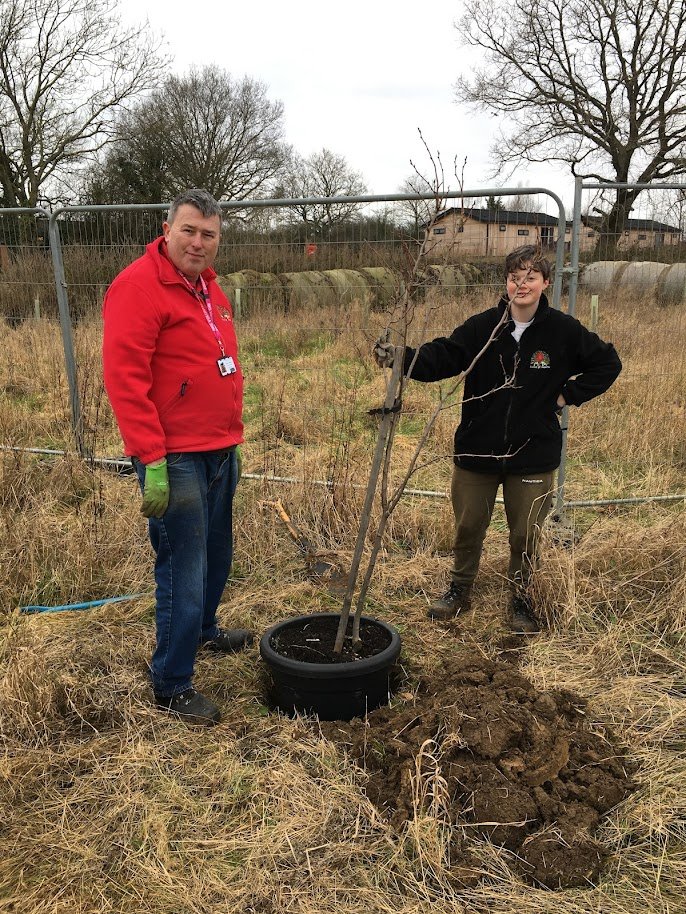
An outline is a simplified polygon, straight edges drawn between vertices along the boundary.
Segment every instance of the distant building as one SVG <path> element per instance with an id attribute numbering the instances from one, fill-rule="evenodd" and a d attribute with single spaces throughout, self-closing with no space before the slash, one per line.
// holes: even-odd
<path id="1" fill-rule="evenodd" d="M 554 248 L 557 241 L 557 218 L 546 213 L 502 210 L 491 208 L 476 208 L 464 206 L 450 208 L 438 214 L 432 224 L 423 226 L 427 236 L 427 256 L 431 258 L 452 259 L 462 255 L 503 256 L 516 247 L 526 244 L 540 245 L 544 249 Z M 618 249 L 639 248 L 654 248 L 681 243 L 682 229 L 653 220 L 631 218 L 626 221 L 625 228 L 617 244 Z M 597 242 L 599 219 L 595 217 L 582 217 L 580 248 L 581 253 L 593 250 Z M 570 250 L 572 223 L 567 221 L 565 228 L 565 249 Z"/>
<path id="2" fill-rule="evenodd" d="M 628 218 L 625 222 L 624 229 L 617 241 L 617 250 L 624 250 L 635 248 L 657 248 L 679 244 L 682 240 L 682 230 L 678 227 L 647 219 Z M 598 236 L 597 228 L 601 222 L 598 217 L 582 216 L 580 251 L 585 251 L 593 248 L 597 242 Z M 569 240 L 571 240 L 571 223 L 569 229 Z"/>
<path id="3" fill-rule="evenodd" d="M 526 244 L 539 244 L 544 248 L 553 247 L 557 239 L 557 218 L 544 213 L 502 210 L 489 208 L 453 207 L 439 214 L 430 226 L 424 226 L 429 233 L 427 243 L 427 255 L 441 257 L 467 255 L 504 255 L 514 248 Z"/>

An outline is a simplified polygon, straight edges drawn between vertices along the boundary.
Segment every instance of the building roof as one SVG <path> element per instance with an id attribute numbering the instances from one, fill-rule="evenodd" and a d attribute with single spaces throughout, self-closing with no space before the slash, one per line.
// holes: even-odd
<path id="1" fill-rule="evenodd" d="M 452 207 L 439 213 L 434 220 L 434 224 L 453 214 L 459 217 L 469 218 L 481 223 L 493 224 L 530 225 L 558 225 L 558 218 L 545 213 L 521 211 L 513 211 L 490 208 L 480 208 L 466 206 L 462 207 Z"/>
<path id="2" fill-rule="evenodd" d="M 659 222 L 651 219 L 627 218 L 624 224 L 624 230 L 629 231 L 646 231 L 660 233 L 674 233 L 681 234 L 681 229 L 678 227 Z M 601 224 L 602 218 L 598 216 L 582 216 L 582 222 L 589 228 L 597 229 Z"/>
<path id="3" fill-rule="evenodd" d="M 480 223 L 492 224 L 527 225 L 542 226 L 546 225 L 557 226 L 558 218 L 545 213 L 522 211 L 511 211 L 492 208 L 465 207 L 451 207 L 439 213 L 432 222 L 436 225 L 441 220 L 454 214 L 458 218 L 469 218 Z M 681 234 L 681 228 L 650 219 L 629 218 L 625 221 L 624 230 L 643 231 L 659 233 L 674 233 Z M 596 229 L 601 223 L 601 217 L 595 216 L 584 216 L 581 221 L 589 228 Z M 565 225 L 570 228 L 572 223 L 568 220 Z M 425 222 L 424 227 L 429 225 Z"/>
<path id="4" fill-rule="evenodd" d="M 634 219 L 630 218 L 626 220 L 625 229 L 634 230 L 646 230 L 656 232 L 660 232 L 681 233 L 681 228 L 648 219 Z"/>

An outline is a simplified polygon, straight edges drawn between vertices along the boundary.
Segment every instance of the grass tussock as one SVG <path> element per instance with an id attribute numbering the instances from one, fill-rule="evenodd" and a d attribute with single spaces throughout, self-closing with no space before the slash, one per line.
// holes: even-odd
<path id="1" fill-rule="evenodd" d="M 565 688 L 587 699 L 587 727 L 611 734 L 635 768 L 636 790 L 603 820 L 598 836 L 610 857 L 598 884 L 561 893 L 530 886 L 514 875 L 508 851 L 446 825 L 440 750 L 428 742 L 417 761 L 412 815 L 396 829 L 365 793 L 369 775 L 312 722 L 270 714 L 257 647 L 234 657 L 198 656 L 196 684 L 222 704 L 223 722 L 212 730 L 190 729 L 153 711 L 146 667 L 154 635 L 151 558 L 135 480 L 80 461 L 5 450 L 0 455 L 0 740 L 0 909 L 21 914 L 148 914 L 274 914 L 482 912 L 505 914 L 618 914 L 681 910 L 686 873 L 686 522 L 682 503 L 572 511 L 567 546 L 549 530 L 536 578 L 536 605 L 548 628 L 521 653 L 520 668 L 540 689 Z M 296 325 L 287 316 L 259 315 L 239 327 L 246 378 L 245 473 L 236 498 L 236 565 L 221 608 L 222 623 L 261 631 L 282 617 L 337 607 L 341 599 L 307 576 L 304 559 L 272 506 L 278 497 L 313 548 L 344 571 L 350 563 L 377 424 L 366 411 L 382 402 L 383 378 L 370 365 L 368 351 L 385 318 L 353 309 L 310 313 Z M 616 343 L 626 367 L 615 389 L 572 416 L 568 497 L 663 494 L 683 490 L 684 355 L 677 336 L 684 317 L 678 309 L 651 311 L 651 325 L 636 320 L 621 301 L 601 309 L 601 334 Z M 401 713 L 413 708 L 420 682 L 440 674 L 442 658 L 467 644 L 492 660 L 502 656 L 506 600 L 506 527 L 499 507 L 487 538 L 471 614 L 448 629 L 427 622 L 425 606 L 446 581 L 453 527 L 448 500 L 404 497 L 392 518 L 369 596 L 369 610 L 399 627 L 404 645 L 394 703 Z M 4 445 L 72 449 L 58 327 L 28 322 L 3 331 L 7 355 L 0 367 L 0 428 Z M 100 385 L 98 321 L 80 321 L 76 337 L 86 439 L 98 454 L 119 455 L 119 437 Z M 457 405 L 442 412 L 410 486 L 446 492 L 449 482 L 451 437 L 460 412 Z M 398 478 L 437 399 L 436 387 L 416 385 L 408 388 L 392 474 Z M 82 611 L 27 615 L 17 609 L 27 604 L 61 604 L 136 593 L 137 599 Z M 433 331 L 450 330 L 475 303 L 439 301 L 430 316 Z M 454 867 L 456 847 L 468 839 L 474 864 L 468 881 Z M 288 485 L 262 479 L 269 474 L 296 479 Z"/>

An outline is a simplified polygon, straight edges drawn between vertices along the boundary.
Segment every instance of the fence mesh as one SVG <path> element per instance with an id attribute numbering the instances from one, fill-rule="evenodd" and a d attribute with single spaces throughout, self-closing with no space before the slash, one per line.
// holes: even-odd
<path id="1" fill-rule="evenodd" d="M 23 213 L 7 212 L 0 209 L 0 312 L 11 325 L 27 317 L 57 316 L 55 288 L 48 237 L 48 221 L 46 217 L 36 213 Z"/>
<path id="2" fill-rule="evenodd" d="M 623 360 L 623 371 L 612 390 L 588 411 L 594 423 L 570 421 L 568 469 L 571 481 L 584 458 L 597 462 L 596 482 L 585 498 L 628 498 L 646 495 L 665 495 L 682 492 L 686 466 L 686 357 L 684 346 L 686 339 L 686 261 L 684 188 L 644 189 L 619 228 L 615 230 L 602 219 L 619 199 L 619 190 L 588 187 L 582 193 L 578 215 L 580 272 L 575 311 L 580 320 L 614 343 Z"/>
<path id="3" fill-rule="evenodd" d="M 369 359 L 373 339 L 398 317 L 394 307 L 409 281 L 430 203 L 382 202 L 351 205 L 346 212 L 297 205 L 228 210 L 216 270 L 234 306 L 245 377 L 246 471 L 325 482 L 342 491 L 364 481 L 377 423 L 366 412 L 383 401 L 383 377 Z M 686 366 L 683 304 L 686 282 L 668 276 L 658 264 L 686 270 L 686 253 L 680 223 L 678 233 L 636 231 L 636 242 L 607 249 L 582 241 L 576 316 L 616 346 L 625 366 L 618 382 L 606 395 L 570 413 L 565 497 L 571 501 L 671 495 L 682 491 L 686 456 Z M 3 444 L 13 446 L 73 449 L 68 384 L 64 368 L 57 299 L 45 219 L 0 214 L 0 304 L 9 354 L 0 376 Z M 84 444 L 89 454 L 120 457 L 120 438 L 103 391 L 100 361 L 102 298 L 109 282 L 159 234 L 164 211 L 158 207 L 131 211 L 64 211 L 58 220 L 72 330 Z M 531 198 L 524 209 L 496 211 L 473 200 L 456 202 L 445 222 L 453 240 L 432 236 L 419 270 L 411 344 L 448 332 L 472 313 L 494 304 L 502 289 L 502 257 L 512 246 L 531 241 L 549 246 L 555 241 L 540 198 Z M 410 485 L 417 489 L 446 492 L 450 485 L 452 432 L 459 419 L 459 391 L 440 415 Z M 396 446 L 399 464 L 409 457 L 446 385 L 409 385 Z M 653 202 L 648 198 L 635 217 L 645 227 Z M 677 226 L 671 210 L 652 222 Z"/>

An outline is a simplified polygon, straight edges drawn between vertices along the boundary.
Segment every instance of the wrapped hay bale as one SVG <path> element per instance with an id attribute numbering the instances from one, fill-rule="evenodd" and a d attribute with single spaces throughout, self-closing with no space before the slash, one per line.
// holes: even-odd
<path id="1" fill-rule="evenodd" d="M 434 264 L 428 266 L 426 271 L 427 275 L 433 284 L 450 293 L 455 294 L 463 290 L 466 286 L 466 281 L 462 271 L 455 264 Z"/>
<path id="2" fill-rule="evenodd" d="M 284 289 L 279 277 L 271 273 L 262 273 L 252 270 L 244 270 L 238 272 L 217 277 L 217 282 L 230 300 L 236 313 L 240 313 L 244 315 L 252 315 L 262 310 L 284 310 Z"/>
<path id="3" fill-rule="evenodd" d="M 371 297 L 372 291 L 369 278 L 357 271 L 348 269 L 325 270 L 325 274 L 335 290 L 337 303 L 346 304 L 356 300 L 367 304 Z"/>
<path id="4" fill-rule="evenodd" d="M 686 263 L 674 263 L 667 267 L 661 277 L 659 293 L 660 293 L 660 299 L 666 303 L 682 303 L 686 302 Z"/>
<path id="5" fill-rule="evenodd" d="M 337 304 L 337 293 L 326 271 L 308 271 L 298 274 L 294 274 L 304 277 L 309 284 L 310 288 L 310 302 L 323 307 Z"/>
<path id="6" fill-rule="evenodd" d="M 583 289 L 593 294 L 609 291 L 627 290 L 643 299 L 651 298 L 659 304 L 682 303 L 686 301 L 686 264 L 682 263 L 667 264 L 663 262 L 643 261 L 597 261 L 586 265 L 580 273 L 579 285 Z"/>
<path id="7" fill-rule="evenodd" d="M 229 299 L 232 300 L 237 289 L 247 290 L 254 281 L 253 277 L 258 275 L 255 271 L 247 270 L 227 274 L 218 276 L 217 281 L 220 286 Z"/>
<path id="8" fill-rule="evenodd" d="M 648 262 L 630 262 L 622 273 L 619 281 L 622 287 L 633 290 L 642 298 L 650 297 L 656 300 L 659 296 L 660 280 L 668 265 L 664 263 Z"/>
<path id="9" fill-rule="evenodd" d="M 470 263 L 460 263 L 460 271 L 464 278 L 465 284 L 465 288 L 476 285 L 481 285 L 484 281 L 484 277 L 481 269 L 475 265 Z"/>
<path id="10" fill-rule="evenodd" d="M 617 287 L 624 271 L 629 264 L 629 261 L 598 261 L 587 264 L 582 270 L 579 279 L 579 287 L 593 294 L 604 292 Z"/>
<path id="11" fill-rule="evenodd" d="M 369 301 L 370 307 L 381 309 L 399 298 L 405 292 L 405 284 L 400 274 L 390 269 L 383 267 L 366 267 L 357 271 L 368 281 L 370 297 Z"/>
<path id="12" fill-rule="evenodd" d="M 286 306 L 288 310 L 305 307 L 334 303 L 336 299 L 335 293 L 330 284 L 326 282 L 322 273 L 318 271 L 307 271 L 303 272 L 291 272 L 278 274 L 284 289 Z"/>

